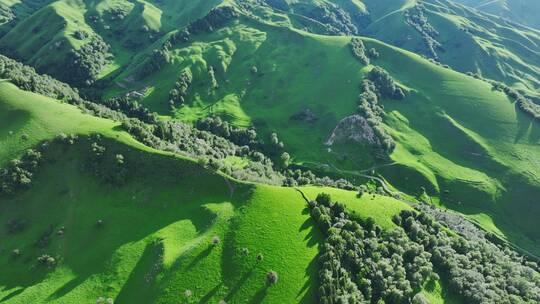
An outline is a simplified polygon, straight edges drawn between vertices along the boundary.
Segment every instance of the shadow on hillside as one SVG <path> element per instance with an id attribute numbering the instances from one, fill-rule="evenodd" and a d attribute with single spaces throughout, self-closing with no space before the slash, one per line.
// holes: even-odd
<path id="1" fill-rule="evenodd" d="M 251 304 L 256 304 L 263 303 L 263 301 L 266 296 L 267 295 L 269 286 L 267 285 L 266 285 L 260 289 L 249 302 Z"/>
<path id="2" fill-rule="evenodd" d="M 253 274 L 257 265 L 255 265 L 250 268 L 250 270 L 243 274 L 230 290 L 228 294 L 225 297 L 225 301 L 229 302 L 239 290 L 247 281 Z"/>
<path id="3" fill-rule="evenodd" d="M 163 243 L 156 240 L 146 246 L 144 252 L 117 296 L 115 301 L 119 303 L 153 303 L 156 292 L 154 285 L 156 277 L 163 266 L 162 261 L 162 255 L 164 248 Z"/>
<path id="4" fill-rule="evenodd" d="M 25 288 L 19 288 L 5 296 L 1 299 L 0 298 L 0 302 L 5 302 L 18 295 L 24 292 Z"/>
<path id="5" fill-rule="evenodd" d="M 203 169 L 196 164 L 166 156 L 144 152 L 126 147 L 107 146 L 107 153 L 123 154 L 127 162 L 134 167 L 131 178 L 122 186 L 107 186 L 88 173 L 80 172 L 88 146 L 75 145 L 67 150 L 60 149 L 62 155 L 53 155 L 57 161 L 53 164 L 45 164 L 33 180 L 33 187 L 17 195 L 17 202 L 24 202 L 24 211 L 31 223 L 39 223 L 39 219 L 48 224 L 65 225 L 66 233 L 62 239 L 62 251 L 57 250 L 60 240 L 57 236 L 47 250 L 49 254 L 62 256 L 61 266 L 70 270 L 75 276 L 48 295 L 41 295 L 49 301 L 58 300 L 91 278 L 107 274 L 107 280 L 127 279 L 119 297 L 130 298 L 129 293 L 145 293 L 149 290 L 128 287 L 144 280 L 145 268 L 156 257 L 151 248 L 146 247 L 143 253 L 137 253 L 138 262 L 127 278 L 119 278 L 113 269 L 118 261 L 113 258 L 121 247 L 136 244 L 164 228 L 180 221 L 188 221 L 198 237 L 212 227 L 217 215 L 203 204 L 231 203 L 235 208 L 246 202 L 249 186 L 239 185 L 233 197 L 222 176 Z M 0 285 L 6 290 L 21 288 L 3 298 L 10 299 L 28 287 L 40 284 L 49 271 L 40 271 L 29 272 L 27 267 L 9 266 L 9 276 L 0 275 Z M 21 210 L 4 207 L 10 203 L 0 199 L 0 212 L 9 218 Z M 204 250 L 197 260 L 203 259 L 209 252 Z M 104 221 L 103 226 L 96 227 L 97 219 Z M 47 218 L 42 219 L 43 212 L 47 212 Z M 36 261 L 33 256 L 30 261 Z M 94 282 L 90 286 L 96 287 Z"/>
<path id="6" fill-rule="evenodd" d="M 517 143 L 525 137 L 528 133 L 529 135 L 527 139 L 528 143 L 533 144 L 537 144 L 540 140 L 540 123 L 534 118 L 530 116 L 525 114 L 518 108 L 517 103 L 514 103 L 516 114 L 518 126 L 518 130 L 516 134 L 514 139 L 514 143 Z"/>
<path id="7" fill-rule="evenodd" d="M 196 266 L 199 262 L 205 258 L 211 253 L 215 246 L 209 245 L 206 249 L 202 251 L 195 257 L 193 259 L 186 267 L 187 270 L 191 269 Z"/>
<path id="8" fill-rule="evenodd" d="M 316 302 L 317 286 L 319 286 L 319 279 L 318 272 L 320 267 L 319 262 L 319 253 L 310 261 L 305 271 L 305 276 L 309 278 L 304 284 L 297 294 L 296 298 L 303 296 L 299 301 L 300 304 L 307 304 L 311 303 Z M 310 229 L 305 239 L 309 247 L 312 247 L 316 245 L 320 246 L 321 242 L 324 238 L 324 237 L 320 230 L 316 225 L 316 224 L 310 216 L 302 225 L 299 231 L 303 231 L 307 229 Z M 310 214 L 309 208 L 306 207 L 302 212 L 302 214 Z"/>
<path id="9" fill-rule="evenodd" d="M 223 283 L 220 283 L 213 288 L 205 295 L 203 296 L 199 302 L 200 304 L 207 303 L 209 302 L 211 298 L 215 296 L 219 290 L 223 285 Z"/>

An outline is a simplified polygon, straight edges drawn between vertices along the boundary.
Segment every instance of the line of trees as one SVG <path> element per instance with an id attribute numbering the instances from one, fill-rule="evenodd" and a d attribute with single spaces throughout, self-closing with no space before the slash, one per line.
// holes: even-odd
<path id="1" fill-rule="evenodd" d="M 319 295 L 320 303 L 378 303 L 383 300 L 386 304 L 409 303 L 427 281 L 432 280 L 438 280 L 438 276 L 434 271 L 430 262 L 431 254 L 425 251 L 422 246 L 410 241 L 402 229 L 398 228 L 391 231 L 383 231 L 372 218 L 361 221 L 351 216 L 343 204 L 333 201 L 328 194 L 319 194 L 316 199 L 309 204 L 311 216 L 327 237 L 321 246 L 319 280 L 320 280 Z"/>
<path id="2" fill-rule="evenodd" d="M 422 3 L 417 3 L 414 7 L 405 11 L 405 21 L 421 34 L 424 42 L 427 48 L 427 55 L 433 59 L 438 60 L 437 50 L 443 47 L 436 39 L 439 34 L 437 30 L 430 24 L 426 15 L 425 14 L 425 8 Z"/>
<path id="3" fill-rule="evenodd" d="M 516 90 L 511 88 L 504 84 L 500 82 L 494 81 L 488 81 L 492 84 L 492 88 L 495 90 L 504 92 L 509 98 L 516 102 L 517 107 L 524 113 L 534 118 L 535 119 L 540 121 L 540 106 L 524 96 Z"/>
<path id="4" fill-rule="evenodd" d="M 431 261 L 435 268 L 447 278 L 450 287 L 453 292 L 462 296 L 467 303 L 540 303 L 540 275 L 538 265 L 534 262 L 528 260 L 509 248 L 502 246 L 498 246 L 485 239 L 479 238 L 470 241 L 463 236 L 454 234 L 444 228 L 431 217 L 426 214 L 408 211 L 403 211 L 400 215 L 395 217 L 394 221 L 403 228 L 411 240 L 422 247 L 431 254 Z"/>
<path id="5" fill-rule="evenodd" d="M 136 101 L 126 97 L 114 98 L 104 101 L 100 104 L 84 100 L 77 91 L 68 85 L 46 75 L 39 75 L 35 70 L 16 61 L 0 55 L 0 78 L 7 78 L 22 89 L 64 101 L 77 106 L 89 114 L 122 122 L 122 128 L 146 145 L 158 149 L 186 155 L 201 159 L 202 163 L 214 169 L 219 170 L 239 179 L 277 184 L 293 185 L 302 183 L 294 182 L 294 176 L 300 175 L 291 175 L 286 183 L 283 172 L 290 161 L 290 155 L 283 150 L 283 144 L 274 133 L 266 142 L 257 136 L 257 132 L 252 128 L 237 128 L 218 118 L 209 118 L 201 120 L 194 126 L 182 122 L 164 121 L 159 121 L 157 115 L 141 105 Z M 240 168 L 230 163 L 226 159 L 235 156 L 247 160 L 247 164 Z M 67 135 L 63 135 L 66 141 L 76 142 L 76 139 Z M 334 185 L 349 185 L 342 181 L 335 181 Z M 328 182 L 328 178 L 324 178 L 323 182 Z M 319 181 L 310 178 L 309 181 Z"/>
<path id="6" fill-rule="evenodd" d="M 473 237 L 472 241 L 461 235 L 454 233 L 425 213 L 405 210 L 392 218 L 398 227 L 388 231 L 382 230 L 372 218 L 360 219 L 349 213 L 344 205 L 333 201 L 328 194 L 319 194 L 315 200 L 309 203 L 311 216 L 326 237 L 321 246 L 319 280 L 320 278 L 319 296 L 322 303 L 378 303 L 382 300 L 386 303 L 428 303 L 420 292 L 427 282 L 442 280 L 450 287 L 451 292 L 467 303 L 540 303 L 540 275 L 538 265 L 505 246 L 497 245 L 484 238 Z"/>

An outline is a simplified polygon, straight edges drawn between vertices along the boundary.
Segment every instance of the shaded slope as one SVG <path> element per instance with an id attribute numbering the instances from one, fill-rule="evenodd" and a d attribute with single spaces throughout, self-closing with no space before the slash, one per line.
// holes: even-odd
<path id="1" fill-rule="evenodd" d="M 370 154 L 358 145 L 335 146 L 330 149 L 324 144 L 340 120 L 355 113 L 357 86 L 368 69 L 353 59 L 348 45 L 350 38 L 313 35 L 241 17 L 218 29 L 192 37 L 193 42 L 182 43 L 166 50 L 172 60 L 165 67 L 133 83 L 127 90 L 149 88 L 142 100 L 150 108 L 183 120 L 192 121 L 205 116 L 219 115 L 239 126 L 255 125 L 262 134 L 277 132 L 296 162 L 323 170 L 358 175 L 354 171 L 378 166 Z M 490 84 L 436 65 L 420 57 L 372 40 L 364 40 L 368 48 L 374 47 L 381 55 L 373 64 L 384 67 L 400 83 L 411 90 L 405 102 L 385 101 L 388 131 L 398 143 L 396 151 L 390 155 L 395 164 L 384 164 L 380 171 L 400 188 L 415 195 L 424 187 L 448 206 L 470 214 L 488 213 L 509 238 L 534 251 L 537 235 L 534 226 L 534 217 L 540 212 L 534 198 L 539 188 L 537 168 L 529 165 L 538 151 L 538 123 L 520 112 L 503 93 L 492 91 Z M 193 74 L 193 82 L 187 96 L 187 102 L 168 113 L 167 95 L 175 79 L 186 69 Z M 318 119 L 313 122 L 291 121 L 291 116 L 307 106 Z M 125 79 L 135 74 L 140 65 L 136 62 L 118 79 Z M 520 237 L 520 230 L 526 232 L 524 237 Z"/>
<path id="2" fill-rule="evenodd" d="M 538 97 L 539 57 L 538 47 L 540 43 L 538 31 L 515 24 L 507 24 L 493 16 L 484 14 L 475 10 L 446 1 L 424 1 L 421 6 L 414 6 L 409 9 L 388 16 L 371 24 L 362 34 L 370 36 L 394 45 L 403 48 L 437 59 L 459 71 L 478 73 L 487 78 L 505 82 L 523 91 L 532 96 Z M 417 21 L 424 17 L 427 25 L 432 27 L 435 31 L 430 34 L 426 32 L 420 32 L 418 28 L 427 27 L 420 22 L 416 25 L 410 22 L 409 16 L 417 16 Z M 426 39 L 435 41 L 434 51 L 430 50 Z"/>
<path id="3" fill-rule="evenodd" d="M 101 296 L 114 298 L 117 302 L 138 301 L 169 303 L 181 300 L 186 289 L 192 290 L 192 300 L 215 303 L 220 299 L 237 302 L 247 299 L 256 302 L 274 303 L 295 302 L 312 303 L 315 298 L 315 283 L 313 278 L 318 269 L 315 259 L 319 234 L 314 230 L 305 209 L 305 202 L 295 189 L 257 185 L 243 184 L 201 167 L 193 162 L 144 147 L 123 133 L 114 130 L 114 123 L 79 113 L 79 109 L 33 94 L 24 92 L 5 82 L 1 86 L 0 105 L 10 116 L 9 122 L 0 125 L 3 135 L 6 128 L 13 132 L 0 140 L 12 149 L 1 156 L 3 163 L 24 149 L 46 139 L 51 139 L 59 132 L 79 134 L 79 138 L 73 145 L 54 141 L 44 153 L 44 162 L 33 177 L 31 187 L 12 196 L 0 198 L 0 222 L 7 223 L 13 220 L 25 220 L 24 228 L 12 234 L 4 229 L 0 232 L 5 250 L 0 253 L 0 264 L 5 275 L 0 278 L 0 298 L 7 303 L 36 302 L 61 303 L 69 302 L 94 303 Z M 311 197 L 324 190 L 342 199 L 364 217 L 370 216 L 386 227 L 391 216 L 409 207 L 393 199 L 379 196 L 357 199 L 354 192 L 313 187 L 304 189 Z M 129 173 L 122 184 L 110 184 L 101 177 L 112 169 L 106 165 L 98 176 L 90 168 L 95 165 L 91 142 L 105 147 L 104 158 L 115 159 L 115 155 L 123 155 L 123 164 Z M 265 287 L 265 273 L 271 269 L 280 274 L 279 284 L 270 288 Z M 48 268 L 37 263 L 37 257 L 43 254 L 53 256 L 57 262 L 56 267 Z M 9 142 L 9 136 L 18 137 L 24 131 L 34 135 L 22 142 Z M 56 117 L 66 118 L 79 124 L 60 124 Z M 255 255 L 260 252 L 265 256 L 263 262 L 256 262 Z M 211 239 L 217 235 L 222 241 L 213 247 Z M 248 248 L 251 252 L 247 257 L 240 254 L 241 248 Z M 16 248 L 21 253 L 15 257 L 11 254 Z M 102 134 L 101 140 L 88 134 Z"/>
<path id="4" fill-rule="evenodd" d="M 537 17 L 537 13 L 540 9 L 540 5 L 537 1 L 531 0 L 459 0 L 455 1 L 472 7 L 478 10 L 502 17 L 511 21 L 525 25 L 533 28 L 540 29 L 540 22 Z"/>

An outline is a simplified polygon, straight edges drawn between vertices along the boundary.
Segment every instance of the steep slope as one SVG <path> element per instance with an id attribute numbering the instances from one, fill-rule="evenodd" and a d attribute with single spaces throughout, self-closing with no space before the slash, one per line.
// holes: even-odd
<path id="1" fill-rule="evenodd" d="M 386 16 L 369 25 L 362 33 L 399 47 L 404 48 L 437 60 L 459 71 L 477 73 L 487 78 L 504 82 L 534 97 L 538 97 L 539 87 L 539 54 L 540 36 L 538 31 L 516 24 L 509 24 L 497 18 L 449 1 L 423 1 L 407 9 Z"/>
<path id="2" fill-rule="evenodd" d="M 12 195 L 0 197 L 0 221 L 7 228 L 1 230 L 2 246 L 0 253 L 0 298 L 6 303 L 44 302 L 51 303 L 95 303 L 99 297 L 112 298 L 117 302 L 140 302 L 171 303 L 187 301 L 218 302 L 221 298 L 233 303 L 245 301 L 272 303 L 311 303 L 315 302 L 318 243 L 321 237 L 305 211 L 305 201 L 295 189 L 242 183 L 208 170 L 189 160 L 145 147 L 118 130 L 116 124 L 81 113 L 77 108 L 21 90 L 6 82 L 0 82 L 0 113 L 9 117 L 0 124 L 0 145 L 9 149 L 2 150 L 1 159 L 2 165 L 29 147 L 42 148 L 36 144 L 47 140 L 51 142 L 43 152 L 43 158 L 27 189 L 20 189 Z M 359 198 L 352 192 L 326 188 L 307 187 L 302 189 L 310 198 L 322 191 L 329 192 L 352 208 L 362 218 L 372 217 L 384 228 L 394 227 L 390 217 L 410 207 L 394 199 L 377 195 Z M 270 269 L 279 273 L 279 284 L 270 288 L 265 285 L 265 275 Z M 69 141 L 53 140 L 58 133 L 75 134 Z M 265 257 L 259 263 L 255 257 L 259 252 Z M 55 260 L 37 261 L 44 255 Z M 111 178 L 123 172 L 121 180 Z M 250 253 L 246 257 L 242 248 L 248 248 Z M 433 295 L 440 299 L 440 292 Z"/>
<path id="3" fill-rule="evenodd" d="M 159 33 L 138 48 L 130 48 L 133 55 L 120 51 L 114 58 L 126 60 L 112 67 L 118 71 L 101 84 L 107 97 L 122 95 L 136 96 L 142 104 L 164 116 L 191 122 L 210 116 L 219 116 L 239 127 L 253 126 L 266 138 L 276 132 L 297 165 L 356 180 L 364 180 L 366 171 L 375 169 L 402 191 L 415 196 L 425 188 L 428 194 L 447 206 L 467 213 L 503 236 L 538 253 L 534 220 L 539 208 L 533 199 L 539 188 L 538 170 L 530 165 L 538 151 L 538 122 L 524 115 L 501 93 L 493 91 L 489 84 L 435 65 L 419 57 L 371 40 L 363 41 L 382 55 L 371 63 L 383 67 L 409 92 L 404 102 L 383 101 L 387 114 L 383 122 L 398 145 L 388 159 L 382 161 L 362 144 L 351 142 L 327 144 L 338 124 L 357 112 L 359 84 L 372 67 L 363 65 L 352 56 L 349 38 L 316 35 L 293 29 L 301 23 L 331 32 L 332 28 L 351 29 L 343 14 L 347 9 L 372 10 L 373 19 L 365 31 L 386 40 L 402 37 L 415 37 L 401 46 L 420 51 L 426 42 L 406 19 L 420 11 L 427 16 L 430 24 L 447 24 L 441 27 L 449 30 L 448 44 L 456 34 L 464 39 L 461 45 L 474 47 L 480 56 L 457 56 L 455 52 L 436 52 L 466 71 L 472 64 L 485 74 L 501 72 L 516 81 L 515 86 L 534 95 L 536 76 L 536 32 L 497 24 L 491 17 L 449 2 L 425 2 L 421 8 L 413 1 L 395 1 L 384 7 L 373 4 L 343 1 L 332 4 L 325 2 L 285 2 L 286 7 L 276 8 L 276 1 L 266 5 L 229 2 L 182 29 L 189 22 L 184 18 L 167 22 L 159 14 L 139 12 L 145 21 L 141 23 Z M 109 26 L 122 28 L 121 24 L 107 23 L 108 13 L 131 8 L 119 2 L 95 4 L 54 2 L 29 18 L 38 18 L 43 12 L 67 5 L 81 15 L 81 9 L 94 7 L 101 16 L 92 30 L 99 34 Z M 203 7 L 186 5 L 181 8 L 204 15 L 218 2 Z M 515 42 L 515 47 L 503 49 L 492 44 L 500 35 L 505 42 Z M 312 121 L 296 120 L 297 114 L 313 113 Z M 316 20 L 322 11 L 314 10 L 313 5 L 326 8 L 323 19 Z M 130 28 L 138 18 L 120 18 Z M 3 37 L 3 41 L 18 37 L 15 31 Z M 496 71 L 491 70 L 500 61 L 509 60 Z M 167 11 L 167 4 L 155 4 L 156 9 Z M 123 48 L 112 46 L 112 53 Z M 530 65 L 521 55 L 533 61 Z M 455 17 L 467 14 L 467 19 Z M 178 25 L 179 29 L 167 33 Z"/>
<path id="4" fill-rule="evenodd" d="M 533 28 L 540 29 L 540 22 L 537 17 L 537 13 L 540 9 L 540 5 L 537 1 L 531 0 L 494 0 L 496 1 L 488 0 L 456 0 L 455 2 L 462 3 L 481 11 L 496 15 L 514 22 L 522 24 Z"/>
<path id="5" fill-rule="evenodd" d="M 538 151 L 538 122 L 519 111 L 504 93 L 493 91 L 490 84 L 434 64 L 420 57 L 373 40 L 365 39 L 366 49 L 375 48 L 381 56 L 371 63 L 384 68 L 410 92 L 404 101 L 384 101 L 387 130 L 397 142 L 397 148 L 390 156 L 391 162 L 378 162 L 369 151 L 357 143 L 329 146 L 325 145 L 339 121 L 356 113 L 358 85 L 371 67 L 366 67 L 353 58 L 349 43 L 351 38 L 314 35 L 243 16 L 233 17 L 208 30 L 203 29 L 188 37 L 185 42 L 169 43 L 175 36 L 160 42 L 166 63 L 150 70 L 149 64 L 160 58 L 155 52 L 141 55 L 115 80 L 124 87 L 111 88 L 107 94 L 112 95 L 132 91 L 144 91 L 141 102 L 162 114 L 186 121 L 195 121 L 202 117 L 218 115 L 239 126 L 254 126 L 265 135 L 276 132 L 297 164 L 338 174 L 360 177 L 358 171 L 381 167 L 378 171 L 400 189 L 415 195 L 424 187 L 429 195 L 438 196 L 443 204 L 481 219 L 486 227 L 498 226 L 504 237 L 538 253 L 538 235 L 534 226 L 534 219 L 540 210 L 534 199 L 540 188 L 538 170 L 530 165 Z M 170 92 L 186 72 L 191 79 L 185 91 L 185 103 L 176 104 L 170 111 Z M 290 119 L 307 107 L 317 119 L 308 122 Z"/>

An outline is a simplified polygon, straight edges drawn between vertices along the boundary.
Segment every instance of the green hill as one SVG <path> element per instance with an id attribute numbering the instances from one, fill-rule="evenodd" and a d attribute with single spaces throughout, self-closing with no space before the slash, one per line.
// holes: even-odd
<path id="1" fill-rule="evenodd" d="M 460 2 L 481 11 L 496 15 L 514 22 L 522 24 L 533 28 L 540 29 L 540 23 L 535 13 L 540 7 L 538 2 L 531 0 L 498 0 L 494 1 L 484 0 L 459 0 L 455 2 Z"/>
<path id="2" fill-rule="evenodd" d="M 540 186 L 538 180 L 539 172 L 529 165 L 538 151 L 538 122 L 520 112 L 503 93 L 493 91 L 490 84 L 434 64 L 418 56 L 373 40 L 365 39 L 366 48 L 375 48 L 381 56 L 371 64 L 381 66 L 411 92 L 404 101 L 383 101 L 387 114 L 385 121 L 388 131 L 397 142 L 397 148 L 390 156 L 391 162 L 379 162 L 359 144 L 352 142 L 330 146 L 324 145 L 340 121 L 356 112 L 358 85 L 369 69 L 353 58 L 349 48 L 350 38 L 314 35 L 241 17 L 218 29 L 192 37 L 193 43 L 183 43 L 168 49 L 169 63 L 123 88 L 117 87 L 108 91 L 110 95 L 146 88 L 142 103 L 160 114 L 191 122 L 206 116 L 218 115 L 239 126 L 253 125 L 264 134 L 277 133 L 295 162 L 319 170 L 338 172 L 376 168 L 394 185 L 415 196 L 424 186 L 430 195 L 439 197 L 444 206 L 459 210 L 479 219 L 491 218 L 492 223 L 481 222 L 487 227 L 497 226 L 505 237 L 535 252 L 538 235 L 533 223 L 539 208 L 533 199 Z M 171 112 L 167 101 L 174 82 L 186 71 L 192 75 L 192 82 L 186 96 L 187 102 Z M 154 55 L 139 58 L 117 77 L 116 83 L 127 83 L 126 79 L 134 79 Z M 307 107 L 318 119 L 313 122 L 294 121 L 290 117 Z"/>
<path id="3" fill-rule="evenodd" d="M 362 33 L 391 44 L 426 56 L 437 60 L 459 71 L 477 73 L 487 78 L 505 82 L 512 86 L 525 92 L 531 96 L 538 97 L 539 83 L 539 69 L 538 53 L 539 31 L 516 24 L 503 23 L 498 18 L 455 3 L 451 1 L 423 1 L 416 5 L 385 16 L 370 24 Z"/>
<path id="4" fill-rule="evenodd" d="M 0 85 L 0 225 L 0 270 L 0 303 L 95 303 L 101 296 L 122 303 L 312 303 L 326 298 L 359 303 L 365 298 L 388 303 L 512 303 L 540 301 L 540 278 L 536 261 L 540 255 L 540 236 L 538 229 L 540 182 L 540 129 L 538 31 L 453 1 L 366 0 L 128 1 L 3 1 L 0 6 L 0 52 L 74 86 L 77 90 L 0 56 Z M 350 191 L 310 184 L 355 189 Z"/>
<path id="5" fill-rule="evenodd" d="M 4 113 L 17 118 L 9 125 L 2 125 L 2 130 L 10 130 L 10 134 L 2 133 L 0 140 L 3 146 L 2 162 L 43 140 L 52 140 L 59 132 L 79 135 L 73 144 L 52 141 L 43 155 L 43 163 L 33 178 L 31 187 L 11 197 L 0 198 L 0 223 L 23 222 L 22 228 L 13 233 L 4 228 L 0 234 L 3 240 L 0 261 L 2 272 L 0 298 L 7 303 L 41 302 L 60 303 L 70 302 L 93 303 L 100 297 L 113 297 L 118 302 L 142 302 L 169 303 L 182 301 L 185 290 L 192 290 L 194 298 L 204 302 L 225 299 L 233 303 L 243 301 L 274 303 L 292 302 L 313 303 L 315 295 L 313 281 L 318 269 L 314 264 L 320 233 L 312 228 L 303 198 L 295 189 L 241 183 L 207 170 L 189 160 L 144 147 L 122 132 L 116 131 L 114 123 L 82 114 L 77 108 L 22 91 L 5 82 L 0 84 L 0 104 Z M 307 187 L 302 189 L 309 198 L 324 190 L 349 205 L 362 217 L 373 217 L 383 227 L 392 228 L 391 216 L 411 207 L 396 200 L 381 196 L 356 198 L 355 193 L 327 188 Z M 110 184 L 104 177 L 115 169 L 93 163 L 92 141 L 105 148 L 104 158 L 123 155 L 125 168 L 129 173 L 121 184 Z M 280 273 L 280 284 L 268 289 L 264 287 L 265 273 L 271 269 Z M 54 257 L 59 265 L 52 270 L 37 265 L 36 258 L 44 254 Z M 22 142 L 19 136 L 31 130 L 41 130 Z M 95 164 L 97 174 L 80 168 Z M 246 258 L 239 253 L 242 248 L 248 248 L 250 253 Z M 256 253 L 264 254 L 263 262 L 256 262 Z M 222 241 L 212 246 L 212 239 L 217 236 Z M 20 252 L 15 258 L 10 252 L 16 249 Z M 61 120 L 79 122 L 61 124 Z M 101 140 L 91 134 L 102 134 Z"/>
<path id="6" fill-rule="evenodd" d="M 162 36 L 132 57 L 125 55 L 125 65 L 99 85 L 105 87 L 104 96 L 109 97 L 127 94 L 139 94 L 142 105 L 165 116 L 191 123 L 208 116 L 220 116 L 234 125 L 242 127 L 254 126 L 264 139 L 276 132 L 295 164 L 336 176 L 346 175 L 354 180 L 365 180 L 362 170 L 377 169 L 394 186 L 412 196 L 420 195 L 422 187 L 437 202 L 467 214 L 503 237 L 537 254 L 538 235 L 533 222 L 539 211 L 533 199 L 539 188 L 538 171 L 529 165 L 538 151 L 537 122 L 521 113 L 503 93 L 493 91 L 490 84 L 436 65 L 420 57 L 373 40 L 363 39 L 368 48 L 374 48 L 381 56 L 371 64 L 385 68 L 395 80 L 410 91 L 404 102 L 383 101 L 387 114 L 384 120 L 386 130 L 396 141 L 397 147 L 387 160 L 380 161 L 361 143 L 347 141 L 326 145 L 339 122 L 356 113 L 358 85 L 372 67 L 366 67 L 352 56 L 349 37 L 315 35 L 294 29 L 300 23 L 312 28 L 324 24 L 316 20 L 312 1 L 286 4 L 295 14 L 268 6 L 246 6 L 230 3 L 185 28 L 167 32 L 176 23 L 171 21 Z M 364 31 L 377 33 L 379 24 L 381 32 L 375 35 L 386 41 L 404 29 L 412 35 L 419 35 L 404 19 L 419 9 L 431 20 L 442 18 L 454 22 L 459 14 L 469 13 L 475 16 L 463 21 L 472 26 L 483 24 L 488 28 L 509 35 L 516 32 L 515 28 L 493 27 L 494 20 L 455 4 L 445 4 L 456 14 L 451 16 L 439 6 L 426 2 L 418 9 L 413 2 L 397 1 L 390 6 L 380 7 L 372 6 L 372 21 Z M 534 52 L 534 48 L 525 46 L 535 40 L 535 32 L 523 29 L 519 37 L 507 41 L 521 41 L 516 47 Z M 307 110 L 315 116 L 315 122 L 293 120 L 292 116 Z M 440 53 L 457 59 L 456 63 L 476 58 L 448 51 Z M 445 27 L 471 38 L 471 33 L 480 38 L 483 31 L 463 32 L 455 25 Z M 343 3 L 331 5 L 326 9 L 345 12 L 352 7 Z M 325 18 L 333 28 L 343 28 L 351 24 Z M 177 102 L 171 111 L 170 101 L 173 92 L 187 102 Z M 402 47 L 413 49 L 424 40 L 413 40 Z M 468 47 L 476 44 L 468 41 L 461 44 Z M 533 73 L 536 65 L 528 65 Z M 535 86 L 525 88 L 531 93 Z M 463 66 L 480 65 L 470 62 Z M 301 19 L 309 14 L 314 18 Z M 357 3 L 356 9 L 364 7 Z"/>

